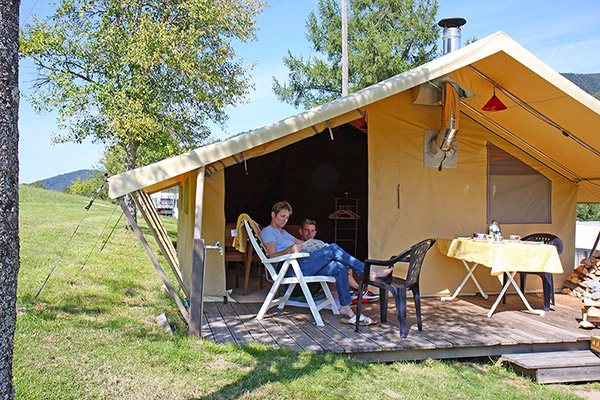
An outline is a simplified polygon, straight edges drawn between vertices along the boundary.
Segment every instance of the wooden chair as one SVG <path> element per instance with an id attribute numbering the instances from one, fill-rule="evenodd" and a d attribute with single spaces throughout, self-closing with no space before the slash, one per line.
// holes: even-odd
<path id="1" fill-rule="evenodd" d="M 232 234 L 236 229 L 236 223 L 227 223 L 225 230 L 225 260 L 226 264 L 230 262 L 235 262 L 235 287 L 239 288 L 239 276 L 243 265 L 244 277 L 243 295 L 249 295 L 249 279 L 252 263 L 256 263 L 258 268 L 259 278 L 259 286 L 262 290 L 264 286 L 264 269 L 258 256 L 254 254 L 252 246 L 249 247 L 245 254 L 236 250 L 233 246 L 233 240 L 234 236 Z"/>
<path id="2" fill-rule="evenodd" d="M 528 274 L 532 274 L 540 276 L 542 280 L 544 304 L 543 307 L 544 311 L 550 311 L 550 304 L 555 305 L 553 275 L 549 273 L 520 272 L 520 284 L 521 290 L 524 294 L 525 292 L 526 279 Z M 526 236 L 521 239 L 523 241 L 530 241 L 541 242 L 548 244 L 554 245 L 557 249 L 558 254 L 561 254 L 563 250 L 563 242 L 555 235 L 547 233 L 535 233 Z"/>
<path id="3" fill-rule="evenodd" d="M 396 307 L 397 321 L 401 338 L 406 338 L 408 334 L 406 323 L 407 299 L 407 288 L 413 292 L 417 319 L 417 324 L 419 331 L 422 331 L 419 279 L 421 269 L 426 253 L 435 243 L 436 239 L 426 239 L 414 245 L 400 254 L 387 260 L 365 260 L 364 272 L 359 291 L 357 306 L 357 316 L 356 320 L 355 331 L 359 333 L 362 299 L 362 293 L 367 285 L 377 286 L 380 290 L 380 321 L 384 324 L 387 320 L 387 307 L 388 299 L 387 292 L 390 291 L 394 296 Z M 393 274 L 373 280 L 370 279 L 371 265 L 382 266 L 388 268 L 392 267 L 399 262 L 409 262 L 406 280 L 392 276 Z"/>
<path id="4" fill-rule="evenodd" d="M 339 314 L 339 310 L 327 284 L 328 282 L 335 283 L 335 278 L 331 276 L 304 276 L 297 260 L 304 257 L 308 257 L 309 253 L 294 253 L 272 258 L 267 258 L 266 251 L 259 236 L 258 228 L 254 229 L 251 227 L 248 221 L 244 221 L 245 226 L 252 246 L 274 282 L 267 296 L 256 317 L 258 320 L 262 319 L 268 310 L 277 304 L 279 309 L 283 309 L 291 294 L 296 285 L 299 284 L 306 299 L 317 326 L 325 326 L 318 311 L 330 304 L 334 314 Z M 307 285 L 309 282 L 320 282 L 327 299 L 317 306 Z M 281 285 L 288 285 L 287 289 L 283 297 L 275 298 Z M 285 276 L 291 267 L 294 276 Z"/>

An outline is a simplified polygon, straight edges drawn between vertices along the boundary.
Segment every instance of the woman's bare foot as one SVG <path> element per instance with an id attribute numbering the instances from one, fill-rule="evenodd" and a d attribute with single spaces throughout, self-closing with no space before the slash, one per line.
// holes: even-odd
<path id="1" fill-rule="evenodd" d="M 393 272 L 393 268 L 389 268 L 385 269 L 381 268 L 371 268 L 370 277 L 371 280 L 375 280 L 376 278 L 380 278 L 388 276 L 389 274 Z"/>
<path id="2" fill-rule="evenodd" d="M 348 318 L 352 318 L 355 315 L 350 306 L 351 305 L 346 305 L 348 306 L 340 306 L 339 310 L 340 314 L 341 314 L 348 317 Z"/>

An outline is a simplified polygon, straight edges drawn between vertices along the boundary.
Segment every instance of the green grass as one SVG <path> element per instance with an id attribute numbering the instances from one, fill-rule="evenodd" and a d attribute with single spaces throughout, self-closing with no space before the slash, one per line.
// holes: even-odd
<path id="1" fill-rule="evenodd" d="M 18 306 L 26 308 L 26 312 L 19 316 L 15 341 L 14 380 L 18 399 L 337 399 L 575 399 L 577 391 L 599 389 L 597 385 L 539 385 L 487 360 L 469 363 L 450 361 L 400 362 L 388 364 L 369 364 L 334 355 L 271 349 L 260 345 L 245 346 L 221 345 L 185 336 L 187 328 L 171 299 L 159 289 L 163 285 L 135 236 L 118 227 L 103 251 L 94 250 L 83 269 L 82 265 L 111 215 L 110 223 L 98 245 L 98 249 L 119 215 L 120 210 L 112 214 L 114 205 L 98 200 L 90 210 L 34 307 L 28 306 L 84 214 L 88 199 L 22 185 L 20 193 L 21 268 L 18 291 Z M 174 330 L 174 336 L 167 336 L 154 323 L 154 318 L 165 311 Z M 166 226 L 173 233 L 176 224 L 170 223 Z"/>

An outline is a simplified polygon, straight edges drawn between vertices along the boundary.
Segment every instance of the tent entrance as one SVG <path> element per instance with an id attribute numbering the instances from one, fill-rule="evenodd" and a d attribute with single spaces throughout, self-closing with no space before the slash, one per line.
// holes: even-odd
<path id="1" fill-rule="evenodd" d="M 227 222 L 235 222 L 240 213 L 247 213 L 262 226 L 270 224 L 270 211 L 273 204 L 281 200 L 287 200 L 293 206 L 293 213 L 287 225 L 300 225 L 305 217 L 317 221 L 317 238 L 332 244 L 335 238 L 334 221 L 327 217 L 335 211 L 335 198 L 344 197 L 347 192 L 349 197 L 359 199 L 358 242 L 356 252 L 357 259 L 366 259 L 367 249 L 368 185 L 367 146 L 367 133 L 349 124 L 345 124 L 333 129 L 333 141 L 327 129 L 315 135 L 268 154 L 247 160 L 246 165 L 242 163 L 225 168 L 225 214 Z M 354 244 L 338 244 L 352 254 L 354 253 Z"/>

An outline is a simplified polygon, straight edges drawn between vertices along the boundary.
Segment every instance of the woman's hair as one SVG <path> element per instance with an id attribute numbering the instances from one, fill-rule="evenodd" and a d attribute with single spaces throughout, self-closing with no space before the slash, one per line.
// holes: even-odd
<path id="1" fill-rule="evenodd" d="M 292 213 L 292 208 L 288 201 L 284 201 L 286 200 L 275 203 L 273 207 L 272 206 L 272 211 L 276 216 L 280 211 L 285 210 L 289 211 L 290 216 Z"/>

